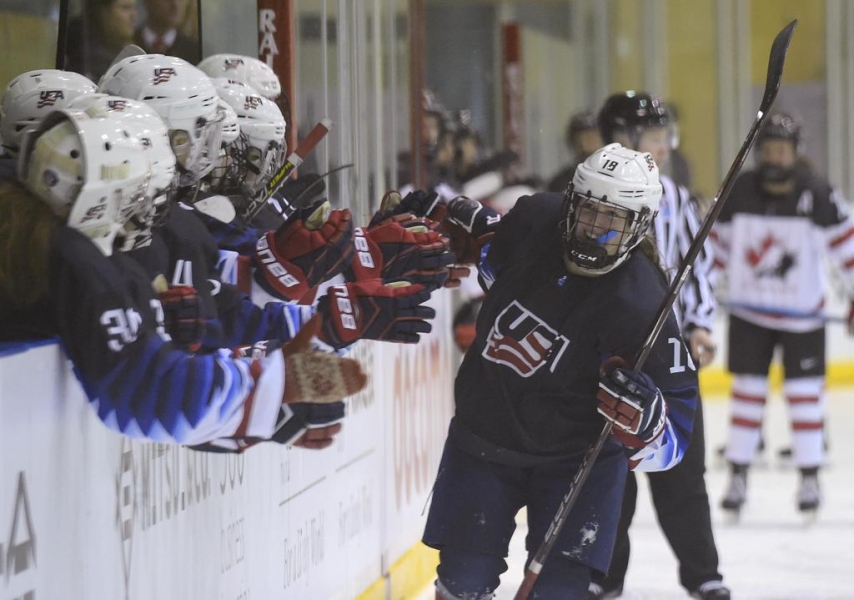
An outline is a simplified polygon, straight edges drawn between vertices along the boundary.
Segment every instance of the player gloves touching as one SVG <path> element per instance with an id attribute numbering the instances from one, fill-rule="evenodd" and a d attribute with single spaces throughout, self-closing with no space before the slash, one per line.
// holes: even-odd
<path id="1" fill-rule="evenodd" d="M 288 409 L 283 412 L 288 417 L 272 437 L 273 441 L 311 449 L 321 449 L 330 446 L 334 437 L 342 428 L 340 422 L 345 416 L 344 398 L 360 391 L 367 385 L 367 379 L 358 361 L 311 349 L 311 338 L 320 334 L 321 317 L 315 316 L 305 324 L 297 335 L 283 347 L 286 368 L 284 402 Z"/>
<path id="2" fill-rule="evenodd" d="M 361 339 L 408 343 L 418 343 L 420 333 L 427 333 L 431 331 L 429 320 L 435 317 L 435 310 L 421 304 L 429 299 L 430 291 L 424 285 L 401 282 L 386 284 L 380 279 L 371 279 L 329 287 L 328 293 L 319 300 L 317 311 L 324 319 L 318 338 L 334 348 L 343 348 Z"/>
<path id="3" fill-rule="evenodd" d="M 600 373 L 599 391 L 597 395 L 599 413 L 614 423 L 614 436 L 627 447 L 640 449 L 655 441 L 664 431 L 666 419 L 666 404 L 660 391 L 650 377 L 644 373 L 632 371 L 621 358 L 612 358 L 604 364 Z"/>
<path id="4" fill-rule="evenodd" d="M 465 264 L 478 264 L 480 260 L 481 250 L 492 238 L 501 218 L 499 213 L 475 200 L 462 196 L 458 196 L 447 205 L 447 215 L 443 222 L 443 229 L 450 237 L 452 250 L 456 256 L 458 262 Z"/>
<path id="5" fill-rule="evenodd" d="M 259 285 L 272 295 L 291 301 L 298 301 L 309 293 L 318 284 L 342 272 L 351 259 L 353 252 L 353 225 L 350 210 L 330 210 L 329 202 L 325 199 L 294 213 L 288 221 L 275 231 L 269 232 L 257 240 L 254 259 L 256 265 L 255 278 Z"/>
<path id="6" fill-rule="evenodd" d="M 386 282 L 403 280 L 424 285 L 431 290 L 443 287 L 449 279 L 448 267 L 455 261 L 454 256 L 449 250 L 448 240 L 432 229 L 429 220 L 415 218 L 410 213 L 402 213 L 383 220 L 367 228 L 356 228 L 354 235 L 355 254 L 346 277 L 350 281 L 362 281 L 368 279 L 380 278 Z"/>

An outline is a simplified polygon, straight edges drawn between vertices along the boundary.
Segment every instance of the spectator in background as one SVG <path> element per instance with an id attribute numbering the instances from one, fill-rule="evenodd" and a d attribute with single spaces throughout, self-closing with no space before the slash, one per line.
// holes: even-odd
<path id="1" fill-rule="evenodd" d="M 581 163 L 603 144 L 598 127 L 596 115 L 591 111 L 583 111 L 572 115 L 566 127 L 565 138 L 566 145 L 572 157 L 572 161 L 567 165 L 550 180 L 547 187 L 547 191 L 554 192 L 562 192 L 566 190 L 573 177 L 577 165 Z"/>
<path id="2" fill-rule="evenodd" d="M 66 69 L 83 75 L 96 82 L 110 65 L 115 57 L 126 45 L 134 43 L 134 30 L 137 19 L 137 11 L 136 0 L 85 0 L 82 14 L 69 21 L 66 43 Z"/>
<path id="3" fill-rule="evenodd" d="M 136 43 L 149 53 L 164 54 L 181 58 L 193 64 L 197 64 L 201 59 L 198 39 L 186 35 L 181 29 L 185 24 L 185 17 L 188 12 L 188 0 L 144 0 L 146 12 L 146 20 L 137 31 L 135 37 Z"/>

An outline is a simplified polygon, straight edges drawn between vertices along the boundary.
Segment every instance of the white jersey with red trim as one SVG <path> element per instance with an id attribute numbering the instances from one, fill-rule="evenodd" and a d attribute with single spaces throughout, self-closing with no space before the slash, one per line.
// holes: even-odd
<path id="1" fill-rule="evenodd" d="M 802 173 L 797 176 L 795 189 L 786 196 L 773 196 L 762 190 L 756 172 L 749 172 L 742 175 L 736 182 L 711 236 L 715 251 L 715 266 L 725 272 L 729 283 L 729 301 L 731 313 L 752 323 L 774 329 L 797 332 L 809 331 L 822 327 L 825 321 L 826 258 L 835 263 L 849 292 L 854 290 L 854 227 L 844 200 L 825 180 L 814 175 Z"/>

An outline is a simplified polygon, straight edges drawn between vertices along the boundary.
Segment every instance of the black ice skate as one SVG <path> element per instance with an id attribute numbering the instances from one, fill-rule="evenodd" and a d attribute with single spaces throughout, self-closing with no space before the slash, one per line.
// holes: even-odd
<path id="1" fill-rule="evenodd" d="M 730 590 L 719 580 L 713 580 L 703 584 L 690 595 L 694 598 L 697 598 L 701 600 L 730 600 L 731 596 Z"/>
<path id="2" fill-rule="evenodd" d="M 733 521 L 738 521 L 741 509 L 746 500 L 747 476 L 748 465 L 741 465 L 731 464 L 731 475 L 729 485 L 721 502 L 721 506 L 729 515 Z"/>
<path id="3" fill-rule="evenodd" d="M 815 520 L 820 503 L 820 489 L 817 472 L 817 469 L 802 469 L 802 476 L 800 486 L 797 493 L 797 497 L 798 509 L 804 517 L 805 521 L 809 523 Z"/>

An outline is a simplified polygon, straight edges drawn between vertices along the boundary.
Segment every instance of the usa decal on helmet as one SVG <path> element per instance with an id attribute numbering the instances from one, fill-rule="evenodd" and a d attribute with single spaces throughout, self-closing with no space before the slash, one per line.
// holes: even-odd
<path id="1" fill-rule="evenodd" d="M 224 60 L 224 63 L 223 63 L 225 70 L 231 70 L 235 69 L 244 64 L 243 59 L 239 58 L 229 58 Z"/>
<path id="2" fill-rule="evenodd" d="M 171 78 L 177 74 L 175 69 L 171 67 L 164 67 L 160 68 L 155 68 L 154 71 L 153 84 L 157 85 L 168 82 Z"/>
<path id="3" fill-rule="evenodd" d="M 109 100 L 107 103 L 108 108 L 110 111 L 123 112 L 127 109 L 127 101 L 123 100 L 117 100 Z"/>
<path id="4" fill-rule="evenodd" d="M 247 96 L 245 100 L 244 106 L 244 110 L 257 110 L 262 104 L 262 99 L 258 96 Z"/>
<path id="5" fill-rule="evenodd" d="M 65 98 L 64 94 L 62 90 L 48 90 L 40 92 L 39 99 L 37 103 L 37 108 L 41 109 L 47 106 L 54 106 L 57 101 Z"/>

